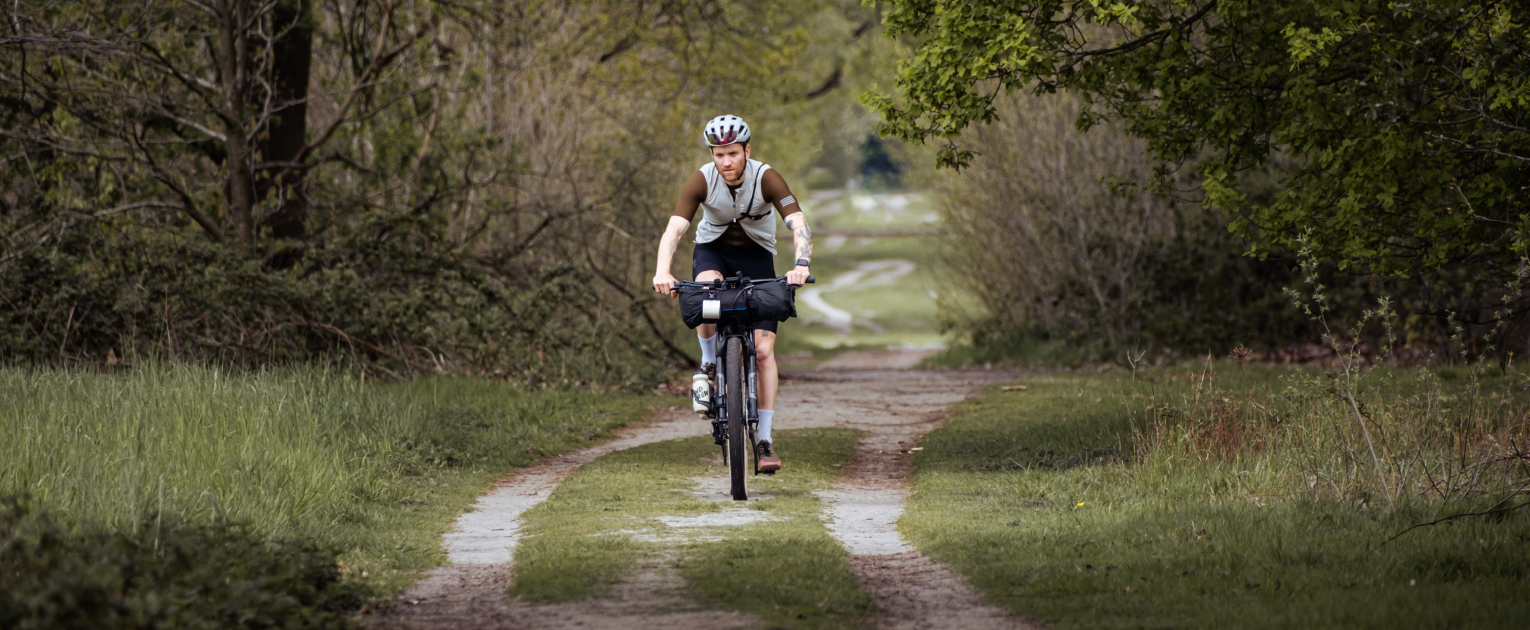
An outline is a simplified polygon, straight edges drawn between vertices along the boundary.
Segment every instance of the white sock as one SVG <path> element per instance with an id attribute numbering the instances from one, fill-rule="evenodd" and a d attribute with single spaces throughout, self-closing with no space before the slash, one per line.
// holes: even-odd
<path id="1" fill-rule="evenodd" d="M 698 338 L 702 352 L 702 356 L 701 361 L 703 364 L 708 363 L 717 364 L 717 356 L 715 347 L 716 335 L 709 337 L 701 337 L 698 332 Z"/>
<path id="2" fill-rule="evenodd" d="M 771 441 L 771 430 L 773 419 L 773 410 L 762 409 L 758 411 L 759 419 L 757 437 L 757 441 Z"/>

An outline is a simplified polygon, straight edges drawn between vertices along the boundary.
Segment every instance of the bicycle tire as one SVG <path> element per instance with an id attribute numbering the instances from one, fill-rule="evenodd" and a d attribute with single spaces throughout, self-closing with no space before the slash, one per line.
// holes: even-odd
<path id="1" fill-rule="evenodd" d="M 737 337 L 727 338 L 725 349 L 725 379 L 726 387 L 725 400 L 728 428 L 728 463 L 731 480 L 731 492 L 734 500 L 747 500 L 746 450 L 748 445 L 744 404 L 744 390 L 746 386 L 744 380 L 742 339 Z"/>

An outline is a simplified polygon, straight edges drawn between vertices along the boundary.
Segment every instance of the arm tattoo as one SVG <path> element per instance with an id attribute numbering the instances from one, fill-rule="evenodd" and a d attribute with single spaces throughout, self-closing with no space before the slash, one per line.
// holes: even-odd
<path id="1" fill-rule="evenodd" d="M 811 231 L 806 220 L 799 212 L 787 220 L 788 227 L 792 229 L 797 258 L 811 260 L 813 249 Z"/>

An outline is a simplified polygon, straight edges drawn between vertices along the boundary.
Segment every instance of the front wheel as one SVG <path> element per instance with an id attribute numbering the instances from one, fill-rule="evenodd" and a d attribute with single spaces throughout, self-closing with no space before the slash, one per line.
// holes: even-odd
<path id="1" fill-rule="evenodd" d="M 734 500 L 747 500 L 746 450 L 748 441 L 746 430 L 747 419 L 745 415 L 744 402 L 743 349 L 742 338 L 731 337 L 726 340 L 724 366 L 726 390 L 725 397 L 726 414 L 728 429 L 727 461 L 731 478 L 731 492 Z"/>

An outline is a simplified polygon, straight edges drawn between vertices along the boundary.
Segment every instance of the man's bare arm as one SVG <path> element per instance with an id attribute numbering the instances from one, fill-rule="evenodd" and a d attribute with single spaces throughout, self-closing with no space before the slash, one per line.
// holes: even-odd
<path id="1" fill-rule="evenodd" d="M 796 212 L 785 217 L 785 223 L 792 232 L 792 236 L 797 259 L 811 260 L 813 248 L 811 230 L 803 213 Z"/>
<path id="2" fill-rule="evenodd" d="M 796 255 L 797 259 L 806 262 L 811 259 L 813 246 L 812 248 L 811 232 L 804 214 L 800 212 L 795 212 L 785 217 L 785 222 L 792 232 Z M 809 277 L 809 267 L 800 264 L 795 266 L 786 275 L 788 284 L 795 286 L 803 286 Z"/>
<path id="3" fill-rule="evenodd" d="M 671 272 L 672 262 L 680 241 L 690 226 L 690 221 L 682 217 L 676 216 L 671 216 L 667 227 L 661 237 L 656 260 L 656 273 L 653 280 L 655 290 L 660 293 L 669 293 L 674 290 L 675 279 Z"/>

